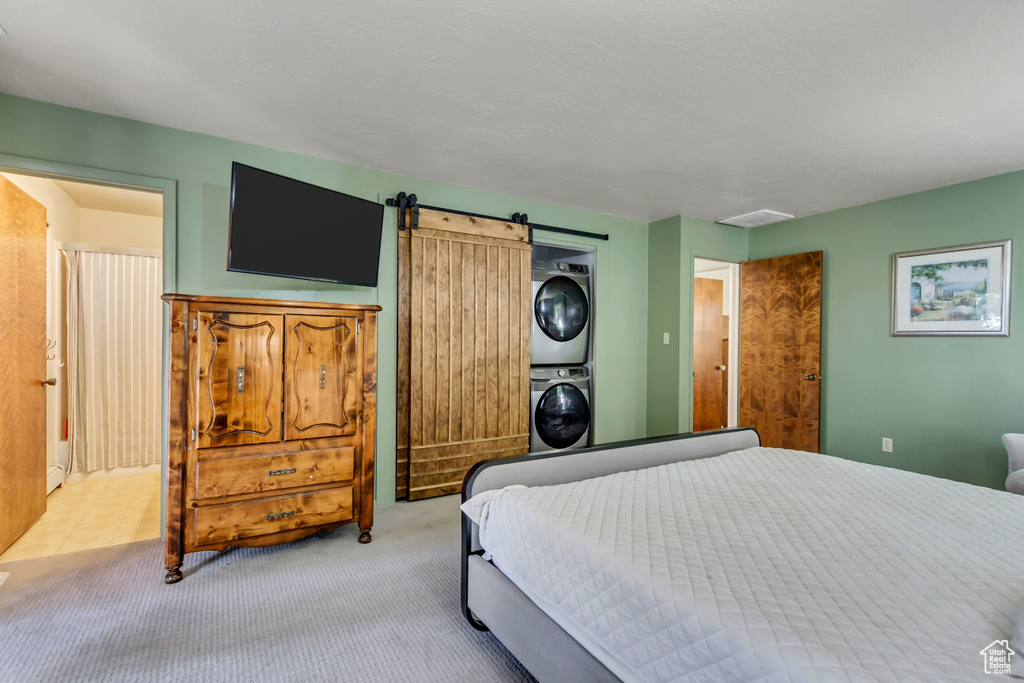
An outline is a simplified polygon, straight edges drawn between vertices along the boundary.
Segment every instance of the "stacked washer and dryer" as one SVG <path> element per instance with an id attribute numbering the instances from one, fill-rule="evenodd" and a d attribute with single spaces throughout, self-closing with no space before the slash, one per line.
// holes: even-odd
<path id="1" fill-rule="evenodd" d="M 578 257 L 567 256 L 567 250 L 551 247 L 535 246 L 534 259 L 554 255 L 569 260 L 534 260 L 532 266 L 533 319 L 531 337 L 531 427 L 530 452 L 541 452 L 590 446 L 592 418 L 592 343 L 591 336 L 593 304 L 591 296 L 592 266 L 579 261 L 593 261 L 593 252 L 580 252 Z"/>

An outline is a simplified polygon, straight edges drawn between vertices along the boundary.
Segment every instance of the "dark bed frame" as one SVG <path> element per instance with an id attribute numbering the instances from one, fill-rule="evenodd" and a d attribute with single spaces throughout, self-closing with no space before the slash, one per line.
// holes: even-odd
<path id="1" fill-rule="evenodd" d="M 484 560 L 476 524 L 462 514 L 461 601 L 463 613 L 474 629 L 492 632 L 539 681 L 585 680 L 590 681 L 620 681 L 618 677 L 544 612 L 490 562 Z M 717 455 L 760 445 L 759 435 L 752 427 L 625 441 L 577 450 L 486 461 L 477 464 L 468 472 L 463 484 L 462 502 L 483 491 L 497 489 L 513 484 L 536 486 L 566 483 L 610 474 Z"/>

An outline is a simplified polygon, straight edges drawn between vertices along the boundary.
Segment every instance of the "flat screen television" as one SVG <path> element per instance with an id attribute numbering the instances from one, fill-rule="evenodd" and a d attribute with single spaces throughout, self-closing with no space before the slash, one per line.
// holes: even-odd
<path id="1" fill-rule="evenodd" d="M 377 286 L 383 215 L 383 205 L 242 164 L 233 161 L 232 172 L 228 259 L 228 270 L 233 271 L 373 287 Z"/>

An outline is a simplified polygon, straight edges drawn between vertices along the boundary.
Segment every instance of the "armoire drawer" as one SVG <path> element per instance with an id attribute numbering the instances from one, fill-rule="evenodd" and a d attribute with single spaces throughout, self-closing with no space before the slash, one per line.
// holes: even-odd
<path id="1" fill-rule="evenodd" d="M 196 497 L 202 499 L 258 492 L 274 492 L 293 487 L 349 481 L 354 477 L 354 446 L 323 451 L 306 451 L 274 456 L 254 456 L 216 460 L 197 461 L 196 466 Z"/>
<path id="2" fill-rule="evenodd" d="M 350 521 L 353 516 L 353 486 L 237 503 L 195 508 L 195 518 L 196 545 L 220 543 L 301 528 Z"/>

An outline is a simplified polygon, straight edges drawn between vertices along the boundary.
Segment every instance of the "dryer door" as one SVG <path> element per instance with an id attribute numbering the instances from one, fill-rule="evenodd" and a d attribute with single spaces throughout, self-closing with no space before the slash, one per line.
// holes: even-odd
<path id="1" fill-rule="evenodd" d="M 538 400 L 534 416 L 536 432 L 543 442 L 553 449 L 563 449 L 575 445 L 587 431 L 590 423 L 590 410 L 587 399 L 579 389 L 569 384 L 558 384 L 547 389 Z"/>
<path id="2" fill-rule="evenodd" d="M 544 282 L 538 290 L 534 304 L 536 319 L 541 330 L 551 339 L 560 342 L 570 341 L 580 335 L 586 327 L 589 315 L 589 305 L 583 288 L 576 281 L 564 276 L 556 276 Z"/>

